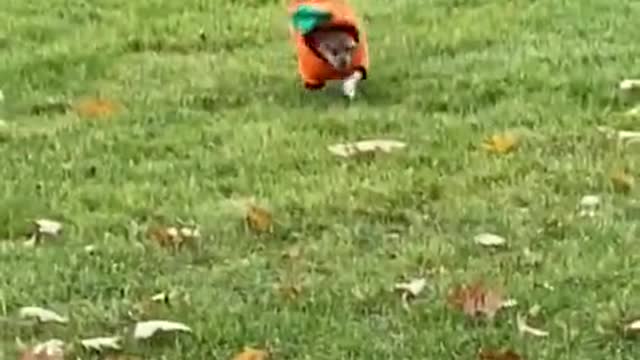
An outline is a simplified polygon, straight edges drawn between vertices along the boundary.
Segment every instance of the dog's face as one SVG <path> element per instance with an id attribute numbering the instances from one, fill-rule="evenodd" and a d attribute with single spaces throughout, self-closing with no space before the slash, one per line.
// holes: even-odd
<path id="1" fill-rule="evenodd" d="M 346 71 L 352 64 L 354 53 L 357 47 L 357 44 L 353 37 L 347 32 L 338 30 L 318 30 L 310 35 L 312 42 L 318 50 L 327 60 L 333 67 L 340 71 Z"/>

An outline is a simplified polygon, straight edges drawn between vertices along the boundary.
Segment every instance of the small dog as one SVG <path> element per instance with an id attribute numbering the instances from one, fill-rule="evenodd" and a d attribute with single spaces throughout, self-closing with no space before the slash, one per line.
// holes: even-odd
<path id="1" fill-rule="evenodd" d="M 353 62 L 354 54 L 358 45 L 354 38 L 348 33 L 344 31 L 331 29 L 322 29 L 312 32 L 308 37 L 309 41 L 331 65 L 339 72 L 343 73 L 348 72 Z M 351 99 L 355 97 L 358 82 L 362 79 L 362 75 L 360 71 L 355 71 L 342 80 L 343 94 Z"/>
<path id="2" fill-rule="evenodd" d="M 351 99 L 355 97 L 356 89 L 360 81 L 366 79 L 369 63 L 366 36 L 357 19 L 352 9 L 343 0 L 293 0 L 290 11 L 295 12 L 299 6 L 312 6 L 330 15 L 330 20 L 326 20 L 308 32 L 292 31 L 295 37 L 298 54 L 299 71 L 307 89 L 320 89 L 324 87 L 326 82 L 330 80 L 341 80 L 344 94 Z"/>
<path id="3" fill-rule="evenodd" d="M 345 72 L 352 63 L 354 52 L 357 46 L 357 44 L 353 37 L 345 31 L 330 29 L 325 30 L 321 29 L 315 31 L 308 35 L 309 41 L 337 71 Z"/>

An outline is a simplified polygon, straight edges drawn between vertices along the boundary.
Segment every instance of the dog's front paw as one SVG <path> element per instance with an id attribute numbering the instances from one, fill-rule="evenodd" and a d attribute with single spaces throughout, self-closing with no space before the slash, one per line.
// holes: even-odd
<path id="1" fill-rule="evenodd" d="M 354 98 L 356 94 L 356 89 L 358 81 L 357 79 L 347 79 L 342 83 L 343 91 L 344 95 L 350 99 Z"/>

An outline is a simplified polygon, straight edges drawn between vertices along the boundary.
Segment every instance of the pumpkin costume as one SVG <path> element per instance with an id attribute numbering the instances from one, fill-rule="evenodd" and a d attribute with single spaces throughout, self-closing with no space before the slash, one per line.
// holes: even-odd
<path id="1" fill-rule="evenodd" d="M 297 52 L 299 73 L 307 89 L 322 89 L 328 80 L 341 80 L 346 78 L 356 71 L 360 71 L 362 75 L 362 80 L 366 79 L 369 66 L 367 39 L 352 9 L 342 0 L 292 0 L 289 6 L 289 14 L 291 18 L 291 33 L 294 39 Z M 332 29 L 345 31 L 353 37 L 357 44 L 351 66 L 345 71 L 337 71 L 311 43 L 308 35 L 317 29 Z"/>

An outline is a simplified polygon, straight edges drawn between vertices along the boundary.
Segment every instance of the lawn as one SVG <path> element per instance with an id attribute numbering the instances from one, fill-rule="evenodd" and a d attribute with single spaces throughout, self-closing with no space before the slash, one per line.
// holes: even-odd
<path id="1" fill-rule="evenodd" d="M 369 77 L 351 104 L 334 87 L 313 94 L 302 90 L 288 33 L 285 6 L 281 0 L 0 1 L 0 86 L 5 99 L 0 105 L 0 146 L 1 166 L 0 247 L 0 359 L 17 359 L 16 338 L 29 345 L 56 337 L 73 344 L 80 359 L 95 358 L 76 345 L 81 338 L 127 334 L 137 320 L 156 319 L 179 321 L 193 328 L 193 334 L 167 334 L 144 341 L 125 336 L 124 353 L 144 359 L 230 359 L 246 346 L 271 350 L 275 359 L 476 359 L 479 349 L 512 349 L 526 359 L 638 359 L 638 340 L 619 329 L 640 314 L 639 191 L 617 192 L 610 179 L 612 171 L 638 176 L 638 147 L 619 145 L 595 129 L 600 125 L 629 130 L 638 129 L 637 120 L 623 115 L 635 102 L 616 88 L 619 80 L 640 75 L 639 2 L 632 0 L 392 0 L 351 0 L 366 23 L 372 60 Z M 501 309 L 493 319 L 471 318 L 446 301 L 452 288 L 479 280 L 518 302 L 514 307 Z M 407 148 L 371 158 L 342 159 L 327 151 L 330 144 L 382 137 L 406 142 Z M 51 98 L 72 100 L 96 97 L 120 104 L 110 116 L 93 118 L 42 106 Z M 163 247 L 145 228 L 171 226 L 181 221 L 198 223 L 202 237 L 179 249 Z M 256 234 L 242 222 L 242 202 L 250 198 L 273 215 L 273 231 Z M 62 235 L 28 247 L 24 242 L 33 220 L 43 217 L 63 223 Z M 21 306 L 42 306 L 70 318 L 67 325 L 33 323 L 16 317 Z M 507 132 L 517 134 L 520 146 L 505 154 L 492 153 L 481 146 L 486 137 Z M 418 278 L 426 279 L 426 287 L 406 308 L 393 284 Z M 516 319 L 536 306 L 540 311 L 527 322 L 550 333 L 546 338 L 519 333 Z M 474 243 L 475 235 L 492 232 L 506 238 L 506 245 L 494 249 Z M 584 195 L 596 195 L 601 203 L 592 216 L 580 217 L 579 202 Z M 150 297 L 165 290 L 179 295 L 166 303 L 150 303 Z"/>

